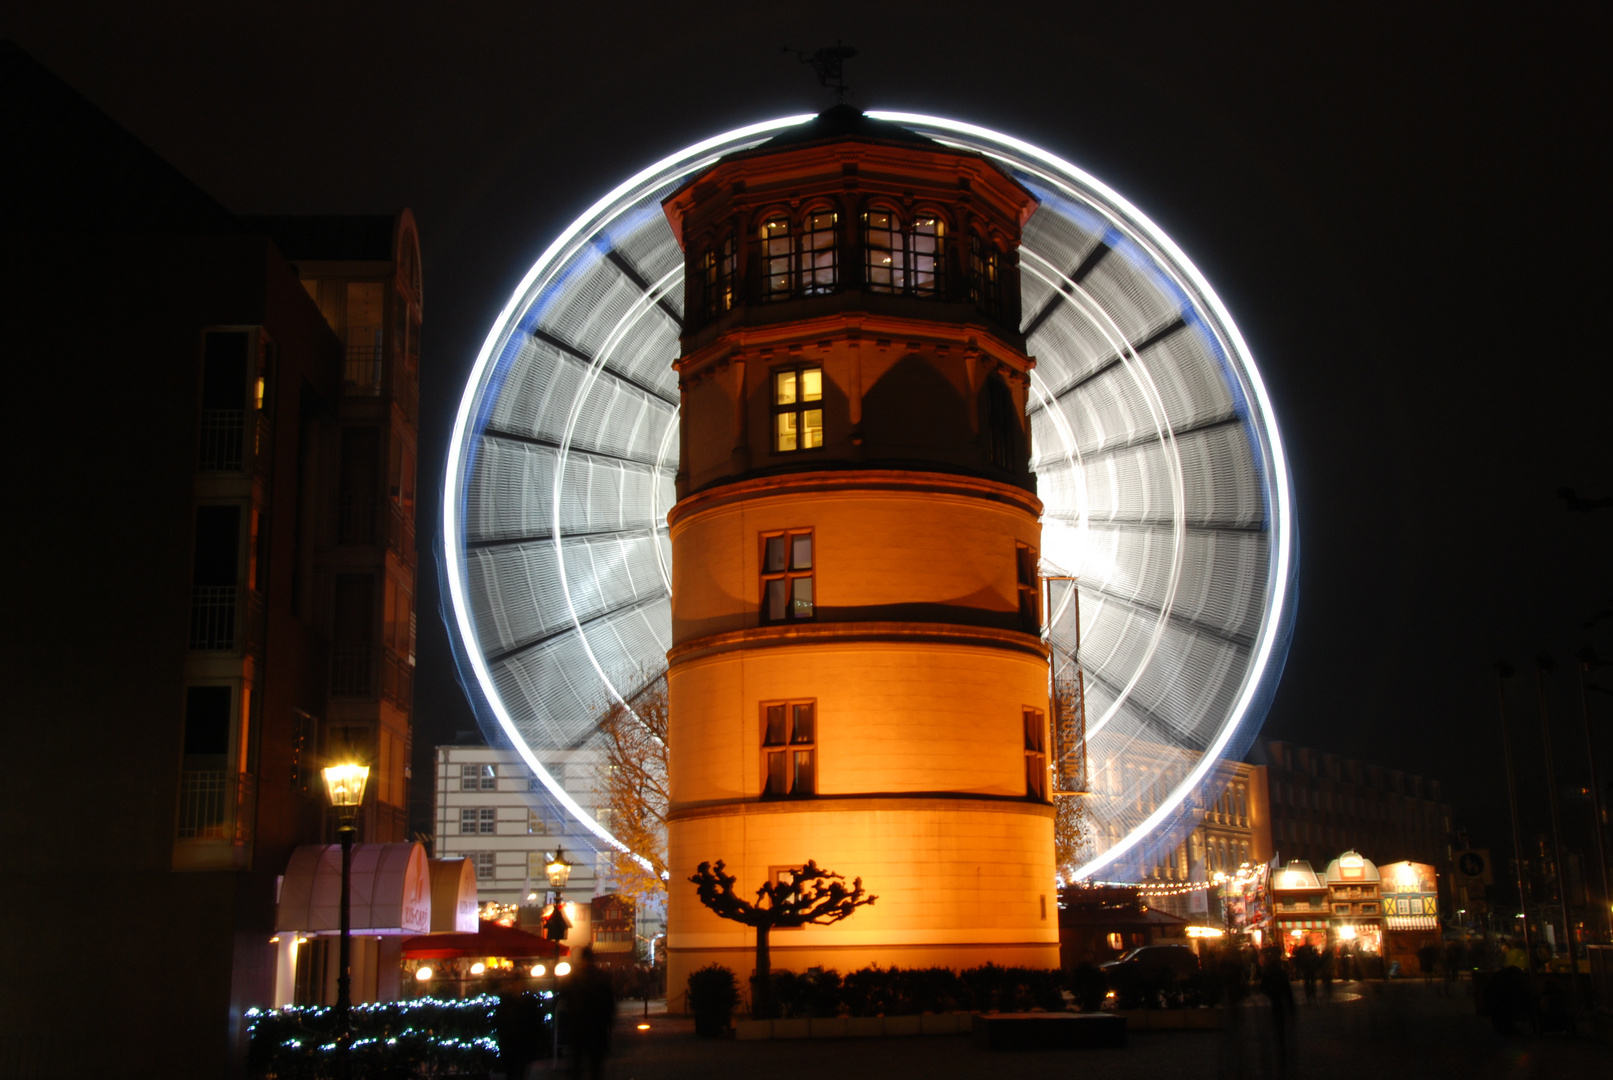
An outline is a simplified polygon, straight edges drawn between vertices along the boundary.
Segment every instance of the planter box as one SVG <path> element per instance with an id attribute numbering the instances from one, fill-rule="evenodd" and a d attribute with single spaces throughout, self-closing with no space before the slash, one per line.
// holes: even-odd
<path id="1" fill-rule="evenodd" d="M 765 1020 L 739 1020 L 734 1023 L 736 1039 L 743 1041 L 763 1040 L 772 1038 L 772 1022 Z"/>
<path id="2" fill-rule="evenodd" d="M 810 1037 L 815 1039 L 824 1038 L 845 1038 L 848 1034 L 848 1023 L 847 1018 L 815 1018 L 808 1019 Z"/>
<path id="3" fill-rule="evenodd" d="M 1213 1030 L 1223 1028 L 1225 1024 L 1225 1010 L 1217 1007 L 1185 1010 L 1186 1026 L 1189 1030 Z"/>
<path id="4" fill-rule="evenodd" d="M 924 1014 L 918 1017 L 920 1034 L 934 1034 L 956 1034 L 970 1029 L 973 1014 L 965 1013 L 943 1013 L 939 1014 Z"/>
<path id="5" fill-rule="evenodd" d="M 1159 1010 L 1144 1010 L 1147 1030 L 1181 1030 L 1187 1027 L 1185 1010 L 1173 1009 L 1163 1009 Z"/>
<path id="6" fill-rule="evenodd" d="M 803 1039 L 810 1038 L 812 1034 L 811 1027 L 813 1021 L 806 1018 L 796 1019 L 778 1019 L 771 1021 L 772 1029 L 772 1037 L 776 1039 Z"/>
<path id="7" fill-rule="evenodd" d="M 883 1028 L 882 1033 L 886 1036 L 899 1037 L 920 1035 L 922 1030 L 921 1023 L 922 1017 L 918 1015 L 903 1015 L 901 1016 L 887 1016 L 883 1018 Z"/>
<path id="8" fill-rule="evenodd" d="M 1022 1050 L 1075 1049 L 1125 1046 L 1127 1039 L 1127 1021 L 1111 1014 L 1095 1013 L 1009 1013 L 994 1015 L 974 1015 L 971 1025 L 976 1045 L 990 1050 Z"/>

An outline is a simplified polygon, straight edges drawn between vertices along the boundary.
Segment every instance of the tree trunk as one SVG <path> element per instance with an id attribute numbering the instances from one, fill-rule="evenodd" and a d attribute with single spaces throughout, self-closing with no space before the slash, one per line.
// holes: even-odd
<path id="1" fill-rule="evenodd" d="M 755 967 L 751 981 L 752 997 L 752 1019 L 774 1019 L 777 1015 L 777 1009 L 773 998 L 770 975 L 770 926 L 764 924 L 756 927 L 756 956 Z"/>

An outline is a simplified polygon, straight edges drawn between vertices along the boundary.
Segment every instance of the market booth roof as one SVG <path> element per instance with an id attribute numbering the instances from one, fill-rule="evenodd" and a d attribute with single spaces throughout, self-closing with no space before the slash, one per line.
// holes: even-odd
<path id="1" fill-rule="evenodd" d="M 569 954 L 569 948 L 533 934 L 489 920 L 481 920 L 476 933 L 446 932 L 425 934 L 405 939 L 402 943 L 402 952 L 405 959 L 444 959 L 475 956 L 520 959 L 546 957 L 551 958 Z"/>
<path id="2" fill-rule="evenodd" d="M 478 889 L 474 869 L 469 858 L 429 859 L 431 889 L 431 917 L 429 930 L 433 932 L 453 932 L 476 933 L 478 920 Z"/>
<path id="3" fill-rule="evenodd" d="M 351 933 L 369 935 L 419 934 L 431 929 L 431 892 L 427 855 L 419 843 L 354 844 L 351 859 Z M 341 850 L 339 845 L 303 845 L 293 850 L 281 885 L 276 930 L 317 934 L 339 932 L 341 900 Z"/>

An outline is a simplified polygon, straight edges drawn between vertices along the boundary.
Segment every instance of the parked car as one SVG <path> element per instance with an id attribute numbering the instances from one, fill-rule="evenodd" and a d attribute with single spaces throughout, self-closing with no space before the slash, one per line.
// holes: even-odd
<path id="1" fill-rule="evenodd" d="M 1115 960 L 1100 965 L 1100 969 L 1111 975 L 1121 968 L 1142 972 L 1163 969 L 1168 971 L 1178 980 L 1183 980 L 1199 972 L 1201 963 L 1196 953 L 1189 946 L 1176 944 L 1158 944 L 1133 947 Z"/>

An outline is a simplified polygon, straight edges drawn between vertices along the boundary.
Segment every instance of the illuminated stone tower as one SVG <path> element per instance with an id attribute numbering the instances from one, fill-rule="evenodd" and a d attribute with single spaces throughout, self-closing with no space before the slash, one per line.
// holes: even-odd
<path id="1" fill-rule="evenodd" d="M 775 932 L 771 951 L 776 968 L 1005 964 L 1057 966 L 1057 927 L 1047 753 L 1047 659 L 1039 634 L 1037 571 L 1040 505 L 1028 467 L 1026 392 L 1031 361 L 1019 331 L 1018 241 L 1036 200 L 989 161 L 840 106 L 754 149 L 724 158 L 664 202 L 686 257 L 687 287 L 680 375 L 682 415 L 678 501 L 669 516 L 673 559 L 673 646 L 670 652 L 670 986 L 712 960 L 749 975 L 752 933 L 703 909 L 685 879 L 701 861 L 723 859 L 746 890 L 808 859 L 863 882 L 879 901 L 838 926 Z"/>

